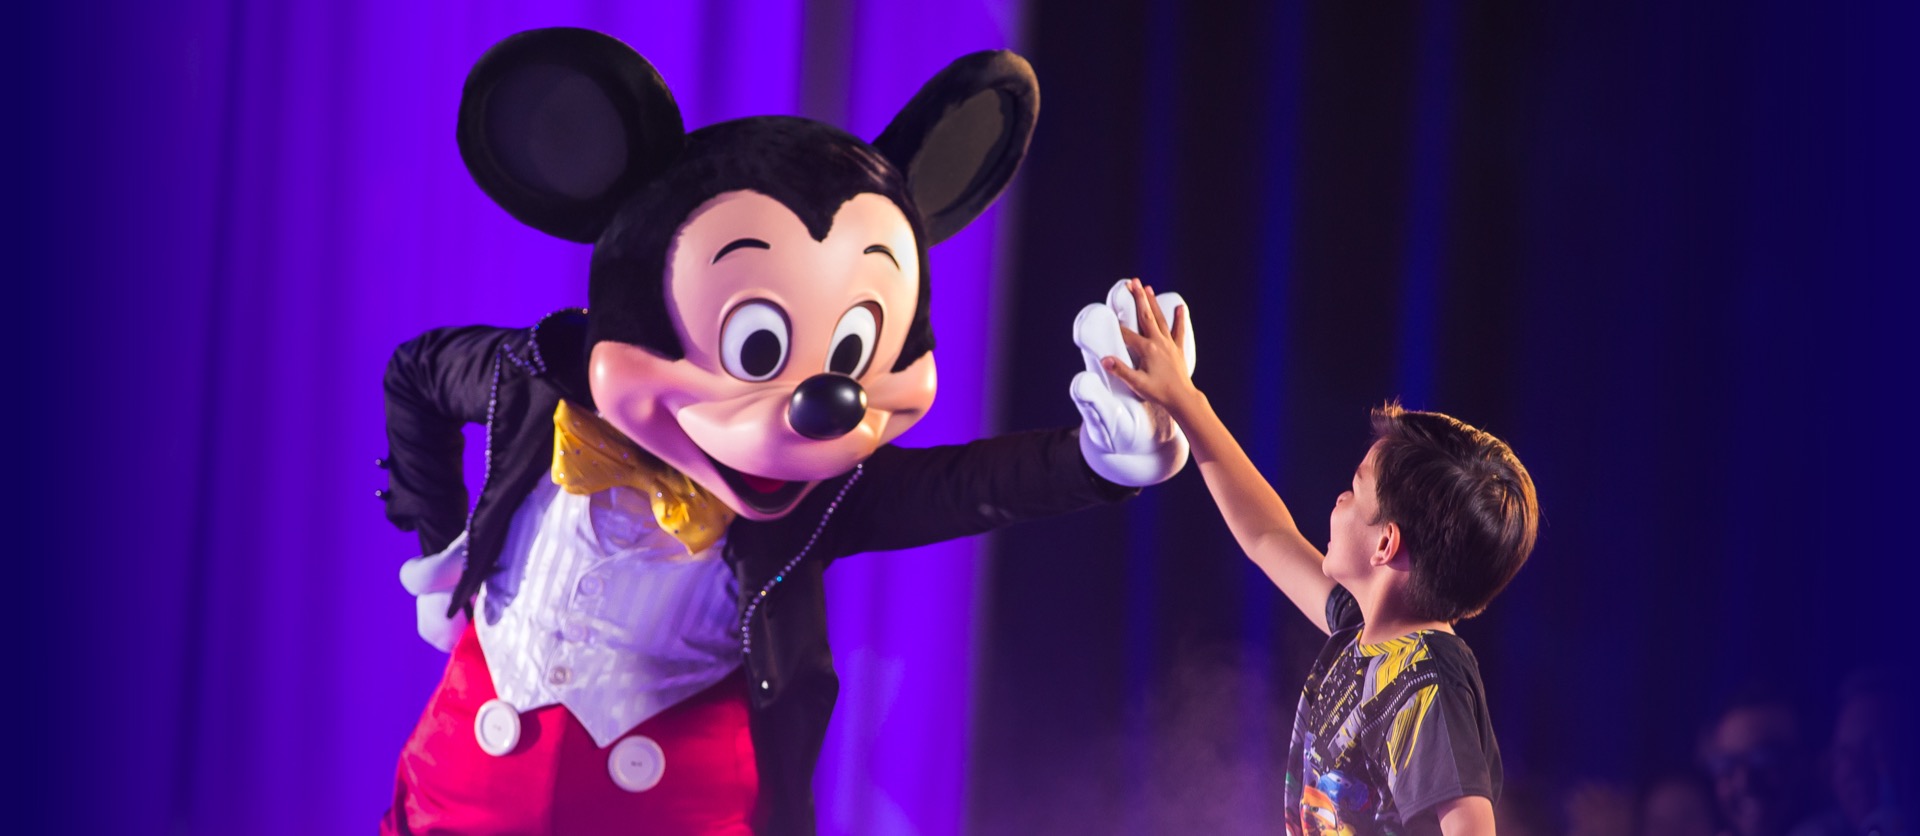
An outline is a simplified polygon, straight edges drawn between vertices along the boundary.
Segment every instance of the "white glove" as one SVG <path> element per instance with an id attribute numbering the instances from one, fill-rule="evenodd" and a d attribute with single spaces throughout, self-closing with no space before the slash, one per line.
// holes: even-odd
<path id="1" fill-rule="evenodd" d="M 1084 459 L 1097 474 L 1117 484 L 1139 487 L 1158 483 L 1174 476 L 1188 460 L 1188 443 L 1182 431 L 1162 407 L 1142 401 L 1126 384 L 1106 373 L 1100 359 L 1111 355 L 1132 369 L 1133 362 L 1118 330 L 1122 327 L 1139 333 L 1134 299 L 1128 288 L 1128 280 L 1122 280 L 1112 287 L 1105 303 L 1083 307 L 1074 324 L 1074 341 L 1081 350 L 1087 369 L 1073 377 L 1070 394 L 1084 421 L 1078 436 Z M 1191 308 L 1188 310 L 1182 347 L 1189 375 L 1196 365 Z M 1177 293 L 1158 294 L 1158 303 L 1169 322 L 1183 301 Z"/>
<path id="2" fill-rule="evenodd" d="M 463 533 L 440 553 L 412 558 L 401 565 L 400 576 L 401 584 L 416 597 L 417 630 L 425 641 L 444 652 L 450 652 L 465 630 L 469 619 L 464 612 L 457 612 L 449 619 L 447 613 L 464 566 L 467 533 Z"/>

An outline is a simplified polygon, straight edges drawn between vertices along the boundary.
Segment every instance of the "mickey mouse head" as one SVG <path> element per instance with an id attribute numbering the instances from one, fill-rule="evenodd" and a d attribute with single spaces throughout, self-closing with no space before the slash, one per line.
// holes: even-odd
<path id="1" fill-rule="evenodd" d="M 499 43 L 475 64 L 463 94 L 457 134 L 463 158 L 481 189 L 519 221 L 552 235 L 594 245 L 589 286 L 589 379 L 596 408 L 605 420 L 749 519 L 775 519 L 787 513 L 820 481 L 847 471 L 910 427 L 930 407 L 936 389 L 926 250 L 977 218 L 1003 190 L 1024 157 L 1038 111 L 1038 85 L 1026 61 L 1008 51 L 968 54 L 934 76 L 871 144 L 826 124 L 796 117 L 764 116 L 726 121 L 688 133 L 666 84 L 645 59 L 609 35 L 558 27 L 521 33 Z"/>

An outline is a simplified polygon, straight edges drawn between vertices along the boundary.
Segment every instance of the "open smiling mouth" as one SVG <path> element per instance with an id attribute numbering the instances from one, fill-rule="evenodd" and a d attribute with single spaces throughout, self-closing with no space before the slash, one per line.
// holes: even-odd
<path id="1" fill-rule="evenodd" d="M 803 481 L 785 481 L 740 472 L 723 464 L 709 454 L 704 454 L 723 480 L 743 503 L 762 513 L 771 513 L 786 510 L 806 487 L 808 483 Z"/>

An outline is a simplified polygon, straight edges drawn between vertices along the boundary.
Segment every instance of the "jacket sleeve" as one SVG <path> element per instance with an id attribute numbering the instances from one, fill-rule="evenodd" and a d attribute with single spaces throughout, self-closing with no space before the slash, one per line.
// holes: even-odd
<path id="1" fill-rule="evenodd" d="M 401 530 L 418 532 L 423 554 L 436 554 L 463 532 L 470 499 L 462 473 L 463 425 L 486 422 L 502 346 L 517 331 L 483 326 L 432 330 L 396 348 L 383 379 L 389 448 L 387 460 L 390 484 L 386 497 L 388 519 Z"/>
<path id="2" fill-rule="evenodd" d="M 1139 490 L 1111 483 L 1094 474 L 1082 458 L 1075 428 L 1009 434 L 959 445 L 919 448 L 881 447 L 865 464 L 859 482 L 847 491 L 838 531 L 842 554 L 910 548 L 976 534 L 1021 521 L 1056 515 L 1131 497 Z"/>

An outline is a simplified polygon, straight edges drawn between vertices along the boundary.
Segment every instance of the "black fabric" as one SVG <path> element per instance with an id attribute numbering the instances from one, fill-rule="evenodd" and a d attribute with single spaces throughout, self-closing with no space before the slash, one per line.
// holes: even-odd
<path id="1" fill-rule="evenodd" d="M 517 503 L 550 467 L 552 438 L 551 414 L 561 398 L 591 404 L 586 374 L 585 313 L 576 309 L 553 313 L 529 330 L 482 326 L 436 329 L 400 346 L 391 358 L 384 382 L 390 451 L 387 516 L 400 530 L 418 531 L 423 555 L 444 550 L 464 530 L 470 530 L 467 567 L 453 595 L 455 609 L 464 608 L 493 569 Z M 460 455 L 464 442 L 460 429 L 467 423 L 486 424 L 491 466 L 482 494 L 469 511 Z"/>
<path id="2" fill-rule="evenodd" d="M 1364 626 L 1358 604 L 1346 588 L 1335 586 L 1325 605 L 1330 636 L 1307 676 L 1297 709 L 1286 768 L 1284 812 L 1289 834 L 1440 834 L 1436 805 L 1469 795 L 1497 800 L 1502 779 L 1501 762 L 1476 661 L 1467 644 L 1454 634 L 1429 630 L 1371 645 L 1358 643 Z"/>
<path id="3" fill-rule="evenodd" d="M 763 795 L 774 833 L 813 833 L 812 774 L 839 687 L 826 634 L 824 570 L 833 560 L 859 552 L 903 549 L 988 531 L 1008 524 L 1124 499 L 1138 492 L 1100 479 L 1084 464 L 1074 429 L 1014 433 L 961 445 L 917 449 L 883 446 L 855 472 L 822 482 L 787 516 L 765 523 L 739 518 L 729 527 L 725 558 L 735 573 L 743 607 L 778 574 L 781 579 L 755 608 L 748 626 L 752 651 L 746 657 L 753 734 Z M 395 350 L 386 379 L 391 454 L 388 517 L 401 529 L 419 531 L 423 553 L 438 552 L 460 534 L 466 498 L 460 473 L 459 430 L 467 422 L 487 422 L 492 464 L 471 519 L 466 563 L 453 600 L 463 608 L 496 569 L 513 513 L 551 466 L 552 412 L 561 398 L 591 405 L 585 373 L 585 314 L 576 310 L 549 317 L 534 329 L 454 328 L 431 331 Z M 780 574 L 812 542 L 804 560 Z"/>
<path id="4" fill-rule="evenodd" d="M 1325 606 L 1326 625 L 1330 634 L 1363 626 L 1363 614 L 1354 596 L 1345 588 L 1336 584 L 1329 594 Z"/>

